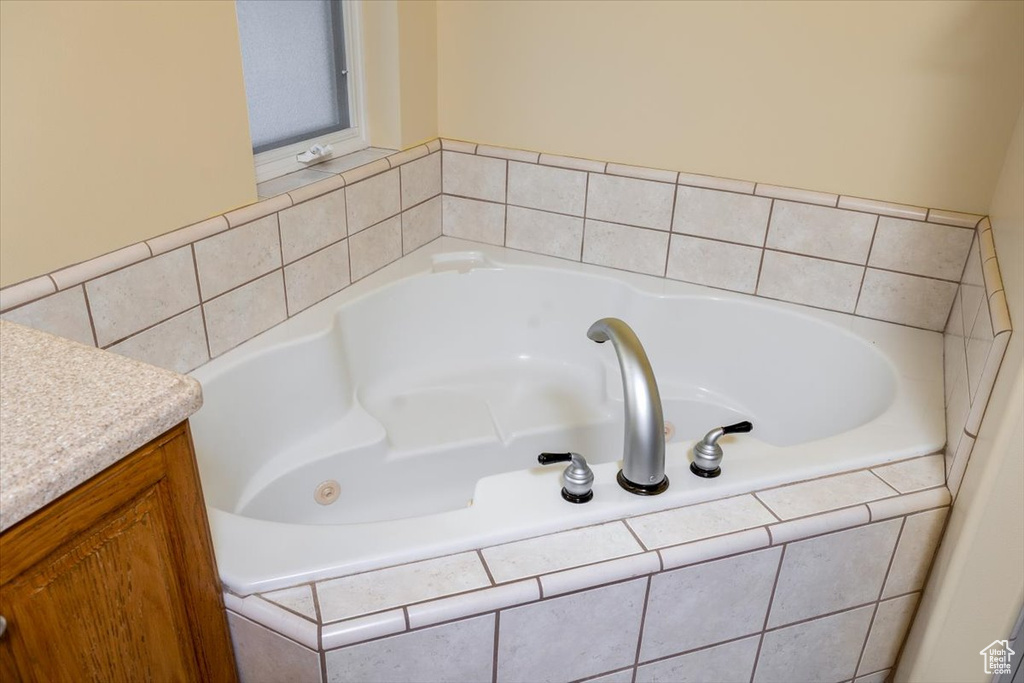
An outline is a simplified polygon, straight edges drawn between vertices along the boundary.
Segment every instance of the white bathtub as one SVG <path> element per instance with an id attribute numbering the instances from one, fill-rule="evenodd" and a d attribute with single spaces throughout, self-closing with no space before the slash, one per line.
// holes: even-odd
<path id="1" fill-rule="evenodd" d="M 935 452 L 943 446 L 942 340 L 939 334 L 660 279 L 442 238 L 194 371 L 204 390 L 205 405 L 191 420 L 220 572 L 228 589 L 243 595 L 726 496 Z M 621 381 L 614 350 L 586 339 L 589 324 L 608 315 L 628 321 L 646 347 L 659 384 L 666 419 L 675 429 L 665 448 L 669 491 L 654 497 L 631 496 L 614 482 L 624 437 Z M 559 497 L 561 466 L 538 467 L 539 451 L 579 451 L 594 465 L 594 501 L 574 506 Z M 723 438 L 722 476 L 700 479 L 688 470 L 692 442 L 716 426 L 745 419 L 754 422 L 754 433 Z M 330 479 L 340 483 L 340 497 L 331 505 L 314 501 L 316 486 Z"/>

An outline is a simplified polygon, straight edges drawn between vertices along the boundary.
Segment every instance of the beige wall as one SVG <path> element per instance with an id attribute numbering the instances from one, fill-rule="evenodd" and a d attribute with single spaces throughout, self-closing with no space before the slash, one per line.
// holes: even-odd
<path id="1" fill-rule="evenodd" d="M 515 147 L 633 163 L 979 213 L 985 213 L 1024 92 L 1024 2 L 990 2 L 458 2 L 438 2 L 439 126 L 443 136 Z"/>
<path id="2" fill-rule="evenodd" d="M 361 2 L 363 29 L 363 50 L 366 75 L 367 115 L 371 144 L 380 147 L 404 149 L 437 137 L 437 45 L 436 2 L 429 0 L 413 2 L 398 2 L 394 0 L 365 1 Z"/>
<path id="3" fill-rule="evenodd" d="M 9 284 L 114 250 L 255 200 L 255 183 L 234 7 L 231 2 L 25 2 L 6 0 L 0 3 L 0 261 L 0 284 Z"/>
<path id="4" fill-rule="evenodd" d="M 1007 639 L 1024 596 L 1024 398 L 1024 113 L 1021 109 L 991 205 L 991 219 L 1000 268 L 1014 329 L 947 531 L 894 680 L 927 683 L 981 683 L 991 680 L 983 671 L 980 650 L 996 639 Z"/>

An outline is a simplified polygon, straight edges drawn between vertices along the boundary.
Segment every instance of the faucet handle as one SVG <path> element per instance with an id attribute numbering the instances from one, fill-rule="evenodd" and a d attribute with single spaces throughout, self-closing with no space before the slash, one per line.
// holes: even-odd
<path id="1" fill-rule="evenodd" d="M 538 462 L 542 465 L 546 465 L 561 462 L 568 462 L 572 460 L 572 452 L 562 453 L 549 453 L 545 452 L 540 454 L 538 457 Z"/>
<path id="2" fill-rule="evenodd" d="M 744 421 L 728 426 L 721 427 L 723 434 L 742 433 L 747 433 L 752 431 L 753 427 L 752 423 L 748 421 Z"/>
<path id="3" fill-rule="evenodd" d="M 693 447 L 693 460 L 690 466 L 691 472 L 698 476 L 705 478 L 713 478 L 719 476 L 721 472 L 720 466 L 723 456 L 723 451 L 717 442 L 724 434 L 743 433 L 752 432 L 753 424 L 747 420 L 731 425 L 719 427 L 711 431 L 699 442 Z"/>
<path id="4" fill-rule="evenodd" d="M 593 497 L 592 485 L 594 480 L 594 476 L 584 457 L 576 453 L 570 452 L 566 453 L 541 453 L 538 457 L 538 462 L 543 465 L 561 462 L 570 462 L 569 466 L 563 471 L 562 477 L 564 485 L 561 491 L 562 498 L 572 503 L 581 504 L 590 501 Z"/>

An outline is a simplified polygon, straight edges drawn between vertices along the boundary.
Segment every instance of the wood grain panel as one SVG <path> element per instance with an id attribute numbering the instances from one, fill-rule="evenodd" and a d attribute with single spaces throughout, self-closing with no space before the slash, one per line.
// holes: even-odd
<path id="1" fill-rule="evenodd" d="M 0 641 L 0 670 L 4 681 L 236 681 L 236 674 L 188 427 L 182 424 L 4 533 L 0 538 L 4 582 L 0 589 L 0 610 L 9 620 L 8 632 Z"/>

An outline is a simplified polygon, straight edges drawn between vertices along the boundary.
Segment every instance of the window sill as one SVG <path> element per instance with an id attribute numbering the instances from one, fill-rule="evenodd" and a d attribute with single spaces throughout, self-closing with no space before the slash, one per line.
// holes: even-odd
<path id="1" fill-rule="evenodd" d="M 260 200 L 268 199 L 294 190 L 369 163 L 396 153 L 396 150 L 370 147 L 353 153 L 332 158 L 291 173 L 268 180 L 257 184 L 257 193 Z"/>

